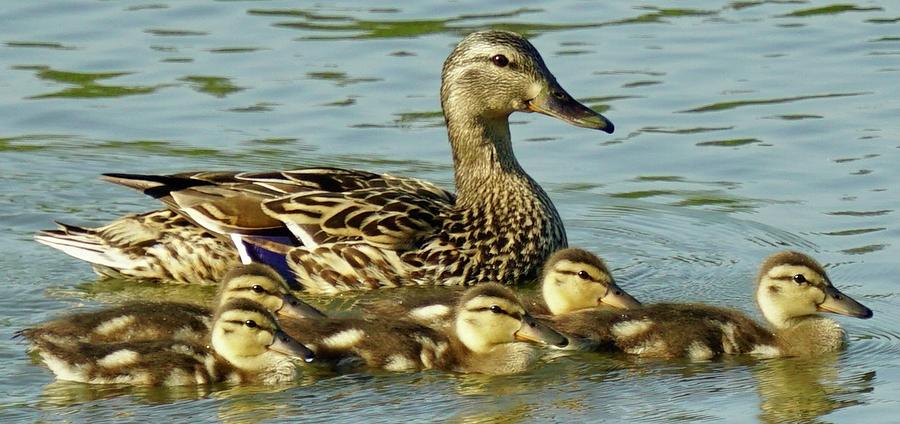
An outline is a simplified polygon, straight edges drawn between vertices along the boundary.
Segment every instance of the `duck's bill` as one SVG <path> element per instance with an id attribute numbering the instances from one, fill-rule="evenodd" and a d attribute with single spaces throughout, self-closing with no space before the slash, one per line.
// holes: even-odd
<path id="1" fill-rule="evenodd" d="M 526 315 L 522 320 L 522 327 L 514 334 L 517 340 L 540 344 L 545 344 L 557 347 L 565 347 L 568 343 L 568 339 L 564 336 L 546 325 L 536 320 L 532 317 Z"/>
<path id="2" fill-rule="evenodd" d="M 283 302 L 281 308 L 275 311 L 279 316 L 301 319 L 318 319 L 325 318 L 326 315 L 314 307 L 297 298 L 291 294 L 286 294 L 282 296 Z"/>
<path id="3" fill-rule="evenodd" d="M 844 294 L 834 287 L 828 287 L 825 291 L 826 296 L 825 301 L 818 305 L 818 311 L 827 312 L 865 319 L 871 318 L 873 314 L 872 310 L 858 302 L 852 298 Z"/>
<path id="4" fill-rule="evenodd" d="M 615 125 L 605 117 L 577 101 L 557 84 L 555 83 L 544 89 L 533 99 L 526 101 L 528 110 L 548 115 L 577 126 L 593 129 L 598 129 L 608 133 L 613 133 Z"/>
<path id="5" fill-rule="evenodd" d="M 276 331 L 274 342 L 268 346 L 269 350 L 280 353 L 284 355 L 300 359 L 306 362 L 312 362 L 315 358 L 314 352 L 282 331 Z"/>
<path id="6" fill-rule="evenodd" d="M 606 305 L 620 309 L 633 309 L 641 306 L 641 303 L 635 298 L 626 292 L 615 284 L 611 284 L 606 295 L 599 299 L 599 303 L 602 305 Z"/>

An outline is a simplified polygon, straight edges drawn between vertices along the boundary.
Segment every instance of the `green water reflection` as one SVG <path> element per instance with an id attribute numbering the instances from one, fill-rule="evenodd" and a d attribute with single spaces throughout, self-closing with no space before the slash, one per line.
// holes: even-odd
<path id="1" fill-rule="evenodd" d="M 118 97 L 147 94 L 152 93 L 162 86 L 121 86 L 100 84 L 96 81 L 116 78 L 132 74 L 131 72 L 86 73 L 54 70 L 46 66 L 16 66 L 12 69 L 36 71 L 36 76 L 41 79 L 75 86 L 56 92 L 28 97 L 32 99 L 65 98 L 85 98 Z"/>

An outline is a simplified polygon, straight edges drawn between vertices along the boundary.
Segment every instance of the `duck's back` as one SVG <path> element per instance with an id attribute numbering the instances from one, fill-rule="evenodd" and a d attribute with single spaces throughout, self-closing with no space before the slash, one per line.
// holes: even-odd
<path id="1" fill-rule="evenodd" d="M 677 304 L 661 303 L 646 306 L 638 309 L 613 311 L 601 310 L 585 310 L 548 318 L 558 331 L 587 340 L 594 349 L 616 351 L 648 357 L 706 359 L 726 354 L 769 353 L 776 349 L 777 343 L 773 333 L 738 311 L 699 304 Z"/>
<path id="2" fill-rule="evenodd" d="M 357 305 L 367 317 L 376 319 L 380 318 L 395 319 L 410 321 L 439 331 L 447 329 L 452 325 L 454 314 L 454 308 L 464 293 L 463 290 L 443 289 L 438 293 L 420 294 L 421 291 L 412 292 L 398 299 L 379 299 L 365 304 Z"/>
<path id="3" fill-rule="evenodd" d="M 454 308 L 465 292 L 461 290 L 455 290 L 451 289 L 443 289 L 440 293 L 432 293 L 424 294 L 412 293 L 399 299 L 380 299 L 367 303 L 357 305 L 365 315 L 374 318 L 382 318 L 406 320 L 440 331 L 447 331 L 452 325 L 454 317 Z M 533 316 L 542 316 L 552 314 L 542 298 L 538 296 L 519 296 L 529 314 Z"/>
<path id="4" fill-rule="evenodd" d="M 208 308 L 195 304 L 172 302 L 131 302 L 103 309 L 74 314 L 38 325 L 21 331 L 19 335 L 26 337 L 38 348 L 47 343 L 51 343 L 62 346 L 73 346 L 79 343 L 108 343 L 134 341 L 168 339 L 199 342 L 207 336 L 211 322 L 211 312 Z"/>
<path id="5" fill-rule="evenodd" d="M 229 380 L 239 382 L 247 379 L 229 364 L 219 358 L 207 348 L 199 344 L 167 340 L 98 344 L 78 343 L 73 346 L 60 346 L 50 343 L 44 344 L 39 352 L 46 365 L 56 374 L 59 379 L 89 383 L 102 384 L 119 383 L 141 385 L 181 385 L 206 384 Z"/>
<path id="6" fill-rule="evenodd" d="M 334 318 L 321 320 L 284 320 L 280 323 L 286 332 L 315 352 L 317 361 L 341 368 L 365 367 L 393 371 L 400 371 L 430 369 L 450 369 L 452 357 L 449 338 L 440 332 L 413 322 L 389 319 Z"/>

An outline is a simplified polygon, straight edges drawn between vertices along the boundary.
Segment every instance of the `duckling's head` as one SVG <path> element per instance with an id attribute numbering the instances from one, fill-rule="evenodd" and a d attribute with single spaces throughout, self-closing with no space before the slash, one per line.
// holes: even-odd
<path id="1" fill-rule="evenodd" d="M 542 294 L 551 314 L 558 315 L 577 310 L 597 307 L 606 305 L 614 308 L 625 309 L 636 308 L 642 304 L 617 285 L 603 260 L 590 252 L 575 248 L 568 248 L 557 251 L 547 261 L 544 267 L 542 279 Z"/>
<path id="2" fill-rule="evenodd" d="M 559 84 L 547 68 L 535 47 L 521 35 L 509 31 L 488 30 L 471 33 L 459 43 L 444 63 L 441 90 L 442 105 L 448 120 L 459 115 L 489 119 L 506 119 L 513 112 L 537 112 L 560 119 L 574 125 L 613 133 L 614 125 L 603 116 L 573 99 Z"/>
<path id="3" fill-rule="evenodd" d="M 795 319 L 817 314 L 819 312 L 828 312 L 866 319 L 872 317 L 874 312 L 843 293 L 833 286 L 823 267 L 811 257 L 802 253 L 791 251 L 785 251 L 771 255 L 763 262 L 757 277 L 757 301 L 766 319 L 778 328 L 786 328 L 795 323 Z"/>
<path id="4" fill-rule="evenodd" d="M 524 341 L 547 344 L 563 348 L 569 341 L 560 334 L 530 317 L 517 297 L 510 289 L 495 283 L 483 283 L 468 290 L 458 303 L 455 324 L 456 333 L 462 343 L 472 351 L 480 353 L 488 352 L 496 346 L 517 341 Z"/>
<path id="5" fill-rule="evenodd" d="M 287 357 L 298 358 L 308 362 L 314 360 L 314 353 L 309 349 L 283 332 L 272 314 L 264 306 L 247 299 L 233 299 L 220 306 L 215 317 L 210 342 L 217 353 L 239 369 L 254 371 L 269 369 L 282 362 Z"/>
<path id="6" fill-rule="evenodd" d="M 219 289 L 218 300 L 215 304 L 221 304 L 230 300 L 240 298 L 252 300 L 262 305 L 268 310 L 281 316 L 303 319 L 304 318 L 324 318 L 324 314 L 315 308 L 292 295 L 289 286 L 283 278 L 271 268 L 262 264 L 255 263 L 240 266 L 232 270 L 224 277 Z"/>

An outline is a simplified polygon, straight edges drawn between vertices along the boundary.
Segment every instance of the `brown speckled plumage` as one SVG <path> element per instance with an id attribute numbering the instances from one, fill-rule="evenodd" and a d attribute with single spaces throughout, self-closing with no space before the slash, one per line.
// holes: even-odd
<path id="1" fill-rule="evenodd" d="M 208 231 L 169 209 L 125 216 L 99 228 L 86 228 L 63 224 L 56 230 L 41 231 L 34 238 L 40 242 L 91 263 L 96 273 L 102 276 L 117 278 L 126 278 L 181 283 L 218 284 L 228 270 L 240 264 L 237 252 L 227 240 Z"/>
<path id="2" fill-rule="evenodd" d="M 406 285 L 469 285 L 492 280 L 512 285 L 536 279 L 538 268 L 550 253 L 568 244 L 562 221 L 547 194 L 520 166 L 513 152 L 507 117 L 514 112 L 540 112 L 578 126 L 612 132 L 611 122 L 573 99 L 557 82 L 532 44 L 517 34 L 503 31 L 481 31 L 465 37 L 445 61 L 442 74 L 441 100 L 452 150 L 457 191 L 455 195 L 421 180 L 332 168 L 316 168 L 262 173 L 206 172 L 176 174 L 170 176 L 107 174 L 106 179 L 140 190 L 162 201 L 172 212 L 161 211 L 125 218 L 97 230 L 69 227 L 38 233 L 36 240 L 93 263 L 100 273 L 159 280 L 213 282 L 239 259 L 229 246 L 229 236 L 239 234 L 247 242 L 287 255 L 289 268 L 308 291 L 324 293 Z M 276 234 L 293 238 L 293 245 L 276 245 L 257 236 Z M 167 218 L 171 224 L 147 223 L 148 218 Z M 154 231 L 160 238 L 145 237 Z M 505 61 L 493 61 L 500 54 Z"/>
<path id="3" fill-rule="evenodd" d="M 735 354 L 750 353 L 760 345 L 775 345 L 775 337 L 772 331 L 760 325 L 745 315 L 737 311 L 700 304 L 682 304 L 658 303 L 631 310 L 584 310 L 545 318 L 551 326 L 563 333 L 581 340 L 574 343 L 584 350 L 619 351 L 647 357 L 670 358 L 690 358 L 694 355 L 703 354 L 699 359 L 706 359 L 724 354 Z"/>
<path id="4" fill-rule="evenodd" d="M 105 343 L 129 341 L 168 339 L 187 341 L 201 341 L 207 336 L 211 324 L 212 314 L 209 308 L 199 305 L 171 302 L 129 302 L 100 310 L 71 314 L 21 331 L 17 334 L 25 337 L 39 349 L 51 344 L 61 346 L 74 346 L 80 343 Z"/>
<path id="5" fill-rule="evenodd" d="M 328 363 L 336 367 L 364 367 L 394 371 L 405 371 L 433 369 L 464 373 L 509 374 L 525 371 L 537 358 L 535 350 L 530 344 L 514 341 L 511 335 L 508 340 L 497 334 L 491 335 L 502 341 L 491 343 L 487 351 L 476 352 L 459 337 L 460 323 L 441 329 L 430 328 L 410 321 L 382 318 L 361 319 L 355 318 L 333 318 L 324 320 L 283 320 L 282 324 L 286 332 L 312 349 L 316 352 L 317 361 Z M 488 303 L 500 305 L 509 313 L 520 316 L 524 311 L 516 296 L 507 288 L 496 284 L 482 284 L 465 292 L 455 306 L 454 316 L 463 313 L 481 314 L 484 319 L 512 319 L 507 316 L 483 309 Z"/>
<path id="6" fill-rule="evenodd" d="M 773 254 L 764 260 L 756 277 L 757 300 L 769 326 L 761 325 L 740 311 L 699 304 L 660 303 L 623 311 L 606 311 L 588 310 L 550 317 L 552 325 L 561 332 L 579 337 L 579 343 L 594 349 L 624 352 L 645 357 L 707 359 L 727 354 L 753 354 L 763 356 L 809 356 L 839 350 L 845 345 L 845 334 L 836 321 L 819 315 L 818 312 L 832 312 L 866 319 L 872 316 L 872 311 L 839 291 L 832 285 L 823 267 L 811 257 L 798 252 L 787 251 Z"/>
<path id="7" fill-rule="evenodd" d="M 616 284 L 604 261 L 596 255 L 582 249 L 568 248 L 554 252 L 543 267 L 541 285 L 542 291 L 540 296 L 528 296 L 522 298 L 522 303 L 530 315 L 540 318 L 554 314 L 544 298 L 550 297 L 554 299 L 558 313 L 565 313 L 587 308 L 615 310 L 637 306 L 640 304 Z M 447 328 L 453 319 L 452 306 L 462 297 L 463 291 L 421 294 L 413 292 L 399 299 L 384 299 L 360 305 L 367 315 L 379 317 L 395 317 L 409 320 L 434 328 Z M 614 298 L 619 302 L 614 306 L 602 303 L 603 298 L 609 300 Z"/>
<path id="8" fill-rule="evenodd" d="M 98 310 L 71 314 L 19 331 L 15 335 L 24 337 L 38 348 L 48 343 L 65 346 L 73 346 L 79 343 L 104 343 L 167 339 L 191 342 L 202 342 L 207 336 L 212 323 L 212 310 L 206 306 L 180 302 L 129 301 L 125 303 Z M 222 278 L 213 306 L 218 306 L 235 299 L 244 298 L 258 302 L 282 316 L 301 316 L 320 317 L 325 315 L 290 294 L 290 289 L 281 277 L 269 267 L 261 264 L 236 267 Z"/>
<path id="9" fill-rule="evenodd" d="M 206 342 L 176 340 L 171 338 L 107 343 L 93 342 L 56 343 L 47 337 L 34 345 L 35 350 L 59 379 L 99 384 L 170 385 L 190 385 L 223 382 L 239 383 L 250 382 L 264 383 L 285 382 L 293 379 L 297 372 L 298 361 L 309 360 L 310 352 L 282 333 L 274 316 L 261 305 L 246 299 L 237 299 L 226 302 L 217 311 L 212 332 Z M 276 344 L 289 353 L 272 349 Z"/>

